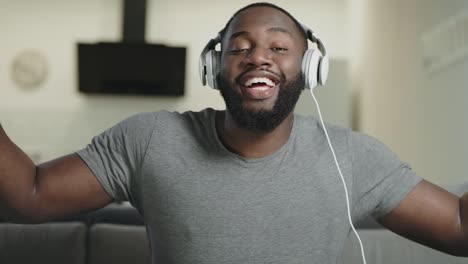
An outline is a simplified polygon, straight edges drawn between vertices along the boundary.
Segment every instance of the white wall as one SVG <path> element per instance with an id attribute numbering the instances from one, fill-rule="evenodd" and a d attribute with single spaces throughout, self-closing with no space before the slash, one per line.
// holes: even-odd
<path id="1" fill-rule="evenodd" d="M 319 105 L 323 120 L 328 123 L 351 128 L 353 127 L 353 114 L 351 84 L 349 61 L 346 59 L 330 59 L 330 72 L 327 81 L 324 87 L 318 86 L 312 90 Z M 304 115 L 311 115 L 319 118 L 318 110 L 312 97 L 309 89 L 303 91 L 295 108 L 295 112 Z"/>
<path id="2" fill-rule="evenodd" d="M 423 67 L 421 36 L 446 19 L 468 9 L 468 1 L 460 0 L 414 0 L 410 1 L 400 0 L 387 1 L 364 0 L 366 8 L 361 22 L 363 26 L 358 39 L 360 53 L 354 56 L 353 85 L 360 93 L 360 129 L 377 137 L 388 145 L 403 159 L 409 162 L 420 175 L 438 184 L 449 184 L 467 179 L 466 161 L 468 156 L 468 141 L 466 137 L 468 130 L 468 120 L 465 115 L 468 103 L 467 77 L 468 63 L 466 58 L 460 62 L 452 64 L 436 73 L 428 74 Z"/>
<path id="3" fill-rule="evenodd" d="M 253 1 L 224 1 L 206 0 L 148 1 L 147 32 L 147 41 L 187 47 L 187 56 L 186 96 L 179 98 L 164 97 L 98 96 L 85 96 L 77 92 L 76 42 L 119 41 L 121 34 L 121 1 L 115 0 L 44 0 L 40 1 L 20 0 L 0 0 L 0 119 L 9 134 L 15 142 L 31 154 L 35 154 L 38 160 L 43 160 L 67 153 L 85 145 L 93 135 L 133 113 L 163 109 L 182 111 L 187 110 L 197 110 L 207 107 L 224 108 L 223 101 L 217 92 L 201 86 L 198 74 L 198 55 L 209 38 L 213 37 L 224 25 L 234 11 Z M 292 0 L 286 1 L 273 1 L 286 8 L 301 21 L 316 30 L 327 45 L 332 58 L 346 58 L 348 52 L 346 43 L 347 33 L 347 0 L 318 1 Z M 37 89 L 31 90 L 20 89 L 12 81 L 10 68 L 13 57 L 21 51 L 30 48 L 38 50 L 44 54 L 48 60 L 50 73 L 45 83 Z"/>

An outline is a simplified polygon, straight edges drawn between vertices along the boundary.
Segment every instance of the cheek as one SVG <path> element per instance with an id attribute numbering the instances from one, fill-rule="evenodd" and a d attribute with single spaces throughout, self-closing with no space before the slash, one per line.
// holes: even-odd
<path id="1" fill-rule="evenodd" d="M 283 61 L 282 64 L 282 69 L 287 79 L 295 78 L 300 72 L 301 74 L 302 68 L 301 70 L 302 64 L 302 57 L 297 56 L 296 58 L 288 60 Z"/>
<path id="2" fill-rule="evenodd" d="M 237 70 L 237 61 L 232 58 L 228 57 L 224 57 L 220 59 L 219 65 L 220 73 L 225 77 L 230 80 L 234 78 L 235 78 Z"/>

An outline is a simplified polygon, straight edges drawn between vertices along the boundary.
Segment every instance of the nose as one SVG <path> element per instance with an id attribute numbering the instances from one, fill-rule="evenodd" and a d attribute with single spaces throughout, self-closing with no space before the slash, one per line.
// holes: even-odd
<path id="1" fill-rule="evenodd" d="M 255 47 L 249 52 L 245 58 L 245 62 L 247 65 L 259 67 L 257 66 L 270 66 L 272 62 L 272 55 L 270 50 L 268 49 L 263 48 L 259 47 Z"/>

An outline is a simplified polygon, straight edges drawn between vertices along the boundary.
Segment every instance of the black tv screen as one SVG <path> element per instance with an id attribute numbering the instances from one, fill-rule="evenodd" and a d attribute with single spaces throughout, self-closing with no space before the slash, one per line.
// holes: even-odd
<path id="1" fill-rule="evenodd" d="M 182 47 L 170 47 L 156 44 L 140 43 L 100 43 L 94 44 L 78 43 L 78 87 L 80 92 L 92 94 L 123 94 L 146 95 L 165 95 L 180 96 L 184 94 L 186 49 Z"/>

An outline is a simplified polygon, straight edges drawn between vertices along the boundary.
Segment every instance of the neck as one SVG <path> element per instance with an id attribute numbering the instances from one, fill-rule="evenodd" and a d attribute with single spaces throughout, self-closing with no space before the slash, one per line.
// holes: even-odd
<path id="1" fill-rule="evenodd" d="M 280 125 L 273 130 L 268 132 L 247 130 L 239 127 L 237 125 L 228 111 L 218 112 L 216 119 L 216 128 L 221 141 L 226 148 L 232 152 L 245 158 L 260 158 L 265 157 L 274 153 L 282 147 L 287 141 L 291 133 L 294 119 L 293 113 L 291 112 Z"/>

